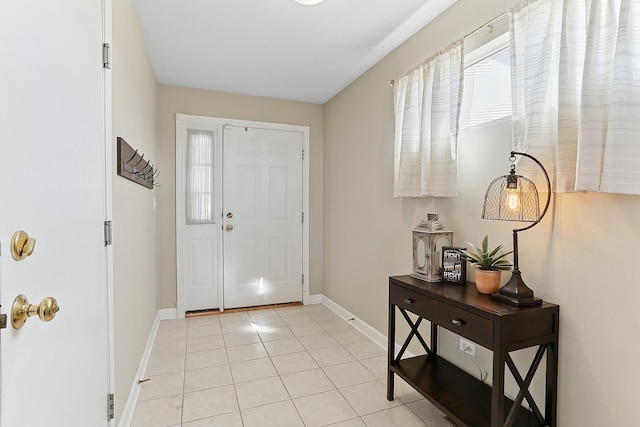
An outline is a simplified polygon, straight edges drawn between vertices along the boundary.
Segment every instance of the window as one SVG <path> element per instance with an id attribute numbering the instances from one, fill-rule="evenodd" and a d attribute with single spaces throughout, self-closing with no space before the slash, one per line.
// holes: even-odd
<path id="1" fill-rule="evenodd" d="M 465 61 L 464 90 L 460 123 L 460 130 L 489 123 L 496 120 L 511 116 L 512 112 L 510 58 L 509 39 L 509 34 L 505 33 L 492 41 L 465 55 Z"/>
<path id="2" fill-rule="evenodd" d="M 187 179 L 186 186 L 186 224 L 211 224 L 215 223 L 214 214 L 214 172 L 213 168 L 214 162 L 214 143 L 215 133 L 212 131 L 206 131 L 190 129 L 187 132 L 187 142 L 186 175 Z"/>

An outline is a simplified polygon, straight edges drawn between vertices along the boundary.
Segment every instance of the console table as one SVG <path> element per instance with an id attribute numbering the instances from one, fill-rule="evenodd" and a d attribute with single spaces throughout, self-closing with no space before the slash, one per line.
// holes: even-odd
<path id="1" fill-rule="evenodd" d="M 478 293 L 473 282 L 466 286 L 427 282 L 407 276 L 389 277 L 389 309 L 387 399 L 394 400 L 394 374 L 399 376 L 446 414 L 459 426 L 478 427 L 556 427 L 559 305 L 544 302 L 539 307 L 517 308 L 492 300 L 491 296 Z M 487 385 L 454 365 L 438 354 L 438 327 L 447 329 L 493 351 L 493 367 L 492 386 Z M 528 390 L 535 373 L 546 353 L 546 380 L 544 416 Z M 536 354 L 524 378 L 518 371 L 509 353 L 513 351 L 538 345 Z M 396 307 L 412 330 L 396 356 Z M 504 395 L 505 364 L 509 369 L 521 390 L 513 401 Z M 425 354 L 408 358 L 402 358 L 409 344 L 415 336 L 425 350 Z M 430 321 L 430 344 L 426 343 L 418 329 L 424 319 Z M 532 410 L 521 407 L 525 398 Z M 417 315 L 417 321 L 412 321 L 407 312 Z"/>

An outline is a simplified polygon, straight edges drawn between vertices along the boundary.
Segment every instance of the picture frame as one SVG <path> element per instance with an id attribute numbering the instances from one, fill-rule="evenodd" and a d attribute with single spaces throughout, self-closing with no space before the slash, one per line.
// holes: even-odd
<path id="1" fill-rule="evenodd" d="M 463 257 L 461 252 L 467 248 L 448 246 L 444 246 L 442 249 L 442 282 L 459 285 L 466 286 L 466 261 Z"/>

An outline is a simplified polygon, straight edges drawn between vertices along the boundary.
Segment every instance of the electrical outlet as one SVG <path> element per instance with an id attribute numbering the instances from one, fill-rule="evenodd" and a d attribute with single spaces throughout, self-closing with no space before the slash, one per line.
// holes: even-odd
<path id="1" fill-rule="evenodd" d="M 472 357 L 475 357 L 475 343 L 474 343 L 463 338 L 460 338 L 460 351 Z"/>

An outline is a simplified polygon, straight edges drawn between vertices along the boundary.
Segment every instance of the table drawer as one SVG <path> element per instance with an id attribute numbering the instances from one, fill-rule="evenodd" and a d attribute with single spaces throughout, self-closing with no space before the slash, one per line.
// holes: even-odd
<path id="1" fill-rule="evenodd" d="M 438 301 L 433 301 L 433 321 L 440 326 L 445 328 L 459 335 L 469 339 L 489 349 L 493 349 L 492 336 L 493 338 L 493 322 L 487 319 Z"/>
<path id="2" fill-rule="evenodd" d="M 428 319 L 432 319 L 432 308 L 433 300 L 430 298 L 399 286 L 389 286 L 389 297 L 390 303 L 419 315 L 421 317 Z"/>

